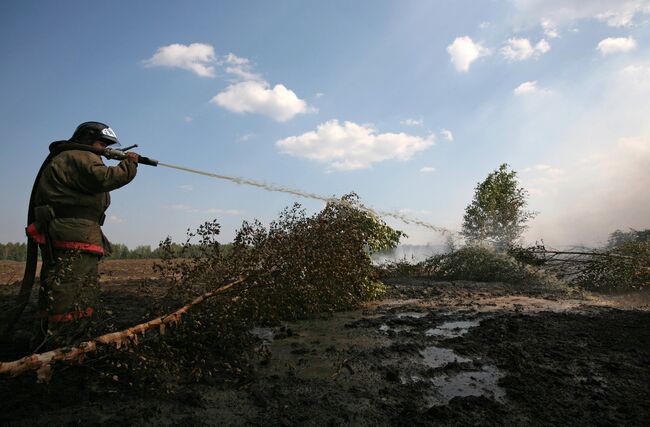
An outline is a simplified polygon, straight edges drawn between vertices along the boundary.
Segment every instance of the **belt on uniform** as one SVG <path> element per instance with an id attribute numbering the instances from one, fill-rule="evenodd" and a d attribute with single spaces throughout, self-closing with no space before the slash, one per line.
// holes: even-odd
<path id="1" fill-rule="evenodd" d="M 100 225 L 103 225 L 105 214 L 98 214 L 96 210 L 81 206 L 65 205 L 53 205 L 52 208 L 55 214 L 55 218 L 77 218 L 86 219 L 91 221 L 96 222 Z"/>

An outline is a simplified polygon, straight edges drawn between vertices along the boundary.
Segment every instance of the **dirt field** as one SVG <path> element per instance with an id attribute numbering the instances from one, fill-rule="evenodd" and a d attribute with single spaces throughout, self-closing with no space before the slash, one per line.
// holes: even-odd
<path id="1" fill-rule="evenodd" d="M 156 393 L 86 381 L 92 366 L 59 366 L 50 385 L 35 384 L 34 375 L 0 379 L 0 425 L 102 424 L 157 425 L 591 425 L 650 425 L 650 298 L 646 295 L 602 297 L 559 289 L 527 289 L 499 284 L 432 282 L 422 279 L 405 278 L 387 281 L 389 293 L 386 298 L 355 311 L 343 312 L 251 331 L 258 338 L 261 351 L 253 373 L 238 380 L 186 384 L 172 394 Z M 144 316 L 147 296 L 141 294 L 140 280 L 151 279 L 148 262 L 111 261 L 104 263 L 103 299 L 125 324 Z M 9 303 L 10 285 L 0 290 L 0 303 Z M 6 360 L 20 349 L 4 347 L 0 354 Z"/>
<path id="2" fill-rule="evenodd" d="M 100 263 L 100 281 L 104 283 L 109 283 L 124 282 L 130 280 L 152 279 L 156 278 L 151 266 L 157 261 L 146 259 L 144 260 L 113 260 L 105 261 Z M 22 279 L 24 268 L 24 262 L 0 260 L 0 286 L 18 281 Z M 37 269 L 37 277 L 41 266 L 39 261 Z"/>

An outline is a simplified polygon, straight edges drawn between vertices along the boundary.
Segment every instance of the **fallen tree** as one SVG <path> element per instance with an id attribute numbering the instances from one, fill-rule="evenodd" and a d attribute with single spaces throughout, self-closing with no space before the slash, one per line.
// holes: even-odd
<path id="1" fill-rule="evenodd" d="M 650 241 L 630 241 L 611 248 L 596 250 L 571 250 L 563 251 L 546 248 L 543 244 L 527 248 L 517 247 L 510 248 L 509 254 L 519 261 L 542 268 L 571 283 L 591 290 L 614 291 L 643 290 L 650 287 Z"/>
<path id="2" fill-rule="evenodd" d="M 160 333 L 164 334 L 166 325 L 179 323 L 182 317 L 191 308 L 202 303 L 208 299 L 224 292 L 244 282 L 245 278 L 243 277 L 202 295 L 171 313 L 134 326 L 121 331 L 108 333 L 89 341 L 83 342 L 74 347 L 65 347 L 38 354 L 33 354 L 14 361 L 6 362 L 0 362 L 0 374 L 16 376 L 28 371 L 37 371 L 38 382 L 47 382 L 51 377 L 53 363 L 59 361 L 72 362 L 81 361 L 86 354 L 96 351 L 99 345 L 114 345 L 117 349 L 128 346 L 130 343 L 138 345 L 138 336 L 153 328 L 158 327 Z"/>
<path id="3" fill-rule="evenodd" d="M 277 219 L 266 228 L 260 222 L 243 223 L 229 251 L 224 251 L 217 239 L 221 227 L 215 220 L 203 224 L 193 233 L 188 233 L 188 239 L 179 252 L 170 238 L 161 243 L 162 261 L 155 266 L 166 289 L 165 295 L 149 303 L 154 313 L 172 313 L 122 331 L 109 333 L 74 347 L 59 349 L 10 362 L 0 363 L 0 373 L 13 375 L 36 370 L 40 381 L 48 381 L 55 361 L 81 361 L 85 355 L 103 348 L 108 351 L 138 342 L 138 337 L 147 330 L 158 327 L 163 333 L 166 324 L 175 324 L 188 309 L 199 304 L 175 330 L 173 334 L 163 340 L 157 335 L 138 347 L 138 351 L 121 351 L 106 358 L 100 369 L 113 373 L 119 366 L 128 366 L 129 383 L 155 385 L 151 388 L 172 387 L 180 381 L 205 381 L 228 372 L 238 374 L 248 368 L 253 353 L 257 351 L 254 338 L 248 333 L 253 326 L 276 324 L 281 321 L 307 318 L 315 314 L 356 308 L 364 302 L 378 298 L 386 290 L 377 280 L 370 256 L 372 252 L 397 245 L 402 233 L 389 227 L 381 220 L 365 211 L 355 195 L 345 195 L 342 203 L 330 202 L 321 212 L 309 217 L 298 204 L 282 211 Z M 228 290 L 244 280 L 235 281 L 215 290 L 215 283 L 225 283 L 233 277 L 246 277 L 246 285 L 237 288 L 237 295 L 231 298 L 214 298 L 202 304 L 207 299 Z M 187 305 L 175 310 L 183 301 L 193 301 Z"/>

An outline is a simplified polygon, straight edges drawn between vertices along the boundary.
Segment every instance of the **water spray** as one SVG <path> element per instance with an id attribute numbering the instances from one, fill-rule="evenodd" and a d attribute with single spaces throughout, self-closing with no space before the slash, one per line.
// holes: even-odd
<path id="1" fill-rule="evenodd" d="M 186 167 L 157 162 L 157 165 L 223 180 L 226 180 L 241 185 L 247 185 L 252 186 L 273 192 L 280 192 L 293 195 L 304 198 L 322 201 L 326 203 L 332 203 L 345 204 L 368 213 L 376 217 L 391 217 L 402 221 L 407 224 L 413 224 L 444 234 L 448 234 L 452 233 L 450 230 L 440 227 L 434 225 L 418 219 L 409 217 L 399 212 L 377 210 L 364 206 L 355 205 L 337 198 L 324 196 L 282 186 L 266 183 L 245 178 L 226 175 L 208 172 Z"/>
<path id="2" fill-rule="evenodd" d="M 203 171 L 191 168 L 163 163 L 146 157 L 140 156 L 138 163 L 154 166 L 160 166 L 192 173 L 217 179 L 226 180 L 241 185 L 247 185 L 273 192 L 280 192 L 304 198 L 322 201 L 326 203 L 335 203 L 347 205 L 363 211 L 377 217 L 389 217 L 397 219 L 407 224 L 412 224 L 423 227 L 442 234 L 453 234 L 453 232 L 445 228 L 431 224 L 416 218 L 409 217 L 399 212 L 395 212 L 372 209 L 362 205 L 354 205 L 337 198 L 324 196 L 278 185 L 270 184 L 241 177 L 231 176 L 215 173 Z M 107 158 L 119 160 L 126 158 L 126 152 L 131 149 L 137 147 L 137 144 L 121 149 L 116 149 L 106 148 L 102 154 Z"/>

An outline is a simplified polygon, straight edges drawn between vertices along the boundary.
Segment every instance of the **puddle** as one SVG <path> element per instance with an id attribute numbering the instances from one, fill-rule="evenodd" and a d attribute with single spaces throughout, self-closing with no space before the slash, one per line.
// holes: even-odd
<path id="1" fill-rule="evenodd" d="M 442 373 L 430 378 L 419 375 L 410 375 L 411 382 L 429 382 L 432 387 L 431 394 L 427 396 L 427 405 L 432 406 L 446 405 L 453 397 L 486 396 L 497 401 L 503 401 L 506 396 L 506 391 L 497 384 L 504 374 L 495 367 L 487 365 L 480 370 L 474 371 L 465 371 L 450 373 Z M 460 356 L 450 349 L 431 346 L 420 351 L 423 360 L 417 359 L 417 362 L 431 368 L 441 368 L 450 363 L 464 363 L 469 362 L 473 360 Z M 407 382 L 402 377 L 402 383 Z"/>
<path id="2" fill-rule="evenodd" d="M 417 305 L 423 301 L 417 298 L 412 298 L 410 299 L 389 299 L 381 301 L 379 305 L 377 305 L 377 310 L 384 310 L 396 307 L 403 306 L 412 305 Z"/>
<path id="3" fill-rule="evenodd" d="M 433 346 L 429 346 L 419 352 L 423 359 L 423 361 L 417 361 L 431 368 L 439 368 L 453 362 L 460 363 L 471 362 L 471 360 L 464 357 L 460 356 L 450 349 L 442 348 Z"/>
<path id="4" fill-rule="evenodd" d="M 577 310 L 586 301 L 573 299 L 565 300 L 555 300 L 525 296 L 515 295 L 510 295 L 506 296 L 494 297 L 491 296 L 478 298 L 474 303 L 474 307 L 477 311 L 484 312 L 490 312 L 506 310 L 511 311 L 530 312 L 535 313 L 545 311 L 558 312 L 564 312 L 572 310 Z"/>
<path id="5" fill-rule="evenodd" d="M 400 313 L 397 313 L 396 315 L 398 319 L 407 318 L 412 318 L 419 319 L 425 317 L 429 313 L 425 312 L 404 312 Z"/>
<path id="6" fill-rule="evenodd" d="M 467 333 L 470 328 L 476 327 L 480 325 L 480 320 L 468 320 L 464 321 L 454 321 L 446 322 L 435 328 L 429 329 L 425 332 L 425 336 L 435 337 L 439 337 L 450 338 L 459 337 Z"/>
<path id="7" fill-rule="evenodd" d="M 263 327 L 255 327 L 250 330 L 250 334 L 258 338 L 264 342 L 269 343 L 273 342 L 275 335 L 273 328 Z"/>
<path id="8" fill-rule="evenodd" d="M 427 399 L 429 404 L 433 406 L 446 405 L 453 397 L 482 396 L 486 396 L 500 402 L 504 402 L 506 395 L 505 390 L 498 385 L 498 380 L 504 376 L 496 367 L 490 366 L 484 366 L 481 371 L 473 371 L 456 373 L 451 375 L 445 374 L 428 379 L 434 387 L 434 394 Z"/>

